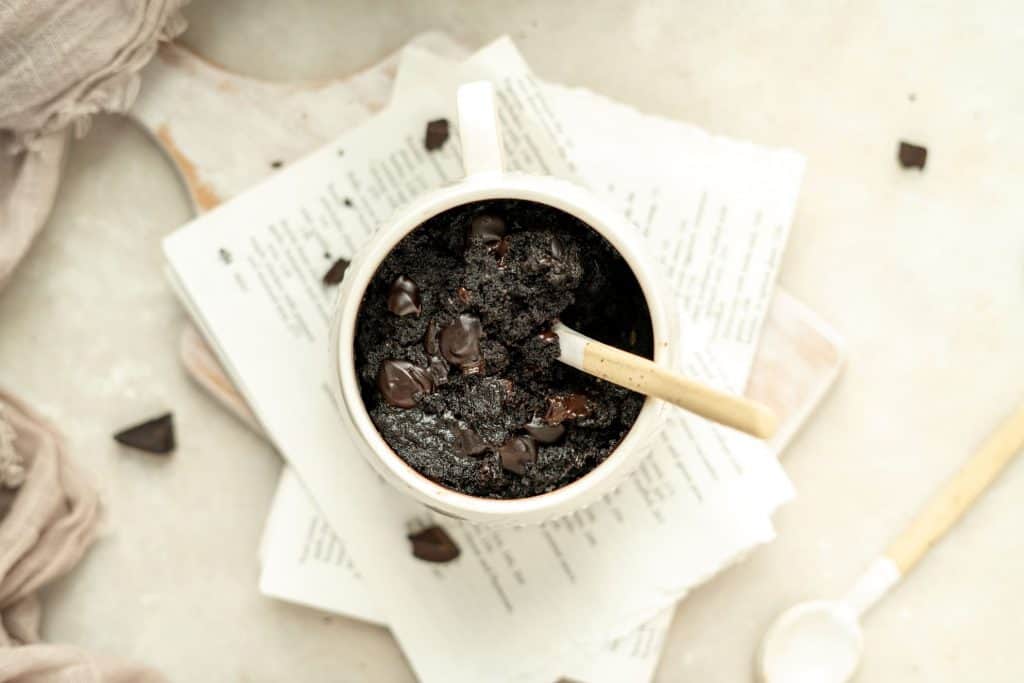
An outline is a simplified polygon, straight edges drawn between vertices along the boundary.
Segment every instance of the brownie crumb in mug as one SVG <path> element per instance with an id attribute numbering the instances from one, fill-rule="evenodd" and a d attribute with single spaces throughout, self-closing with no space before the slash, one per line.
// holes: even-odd
<path id="1" fill-rule="evenodd" d="M 631 429 L 645 398 L 559 363 L 557 339 L 549 327 L 557 319 L 595 339 L 652 358 L 653 336 L 646 300 L 633 272 L 609 242 L 580 220 L 556 208 L 524 200 L 487 200 L 457 206 L 431 218 L 403 238 L 380 264 L 364 294 L 356 324 L 355 362 L 364 401 L 372 421 L 388 445 L 415 470 L 444 486 L 473 496 L 506 499 L 539 495 L 575 481 L 601 463 Z"/>

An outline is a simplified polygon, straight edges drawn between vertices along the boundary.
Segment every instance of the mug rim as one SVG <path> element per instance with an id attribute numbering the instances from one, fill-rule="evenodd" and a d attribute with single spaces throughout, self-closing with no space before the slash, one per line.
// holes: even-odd
<path id="1" fill-rule="evenodd" d="M 656 426 L 661 411 L 659 402 L 647 396 L 634 423 L 601 463 L 574 481 L 548 492 L 522 498 L 492 499 L 459 492 L 425 476 L 400 457 L 387 443 L 371 419 L 360 391 L 354 354 L 356 325 L 364 293 L 383 260 L 400 241 L 430 218 L 457 206 L 484 200 L 513 199 L 537 202 L 563 211 L 577 218 L 610 242 L 628 264 L 646 300 L 651 321 L 654 362 L 669 365 L 670 322 L 656 265 L 631 238 L 639 230 L 584 188 L 559 178 L 505 172 L 483 175 L 475 175 L 425 195 L 399 210 L 358 252 L 347 270 L 333 319 L 331 355 L 341 406 L 376 461 L 429 503 L 455 508 L 469 517 L 507 518 L 532 515 L 570 504 L 589 490 L 598 489 L 636 459 L 628 456 L 643 448 L 628 449 Z M 462 517 L 457 513 L 440 509 L 441 513 Z"/>

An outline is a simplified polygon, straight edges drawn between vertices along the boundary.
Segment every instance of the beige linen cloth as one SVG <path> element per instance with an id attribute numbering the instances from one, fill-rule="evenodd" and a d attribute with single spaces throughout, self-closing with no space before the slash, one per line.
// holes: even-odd
<path id="1" fill-rule="evenodd" d="M 39 643 L 40 606 L 36 591 L 74 567 L 95 538 L 100 512 L 98 496 L 70 463 L 58 433 L 24 404 L 0 390 L 0 680 L 4 683 L 118 683 L 164 681 L 156 672 L 97 655 L 72 646 Z"/>
<path id="2" fill-rule="evenodd" d="M 70 134 L 84 135 L 92 113 L 126 111 L 139 91 L 139 71 L 156 51 L 158 41 L 172 38 L 186 27 L 179 10 L 188 0 L 0 0 L 0 290 L 41 230 L 53 206 Z M 118 683 L 164 681 L 157 672 L 97 655 L 72 646 L 39 643 L 40 607 L 37 590 L 74 567 L 94 539 L 99 515 L 98 496 L 73 468 L 56 431 L 15 398 L 0 390 L 0 683 Z"/>
<path id="3" fill-rule="evenodd" d="M 1 290 L 45 222 L 54 203 L 70 129 L 80 136 L 86 132 L 91 113 L 126 111 L 139 91 L 139 71 L 155 53 L 158 41 L 169 39 L 183 31 L 186 23 L 178 11 L 188 0 L 0 0 L 0 286 Z"/>

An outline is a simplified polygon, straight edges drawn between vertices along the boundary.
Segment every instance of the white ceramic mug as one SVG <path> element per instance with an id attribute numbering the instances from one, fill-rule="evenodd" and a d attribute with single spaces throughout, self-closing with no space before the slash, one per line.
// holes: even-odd
<path id="1" fill-rule="evenodd" d="M 458 120 L 466 177 L 461 181 L 426 194 L 399 211 L 354 256 L 339 289 L 330 342 L 331 375 L 341 416 L 350 428 L 357 449 L 386 481 L 435 511 L 477 523 L 511 525 L 539 523 L 578 510 L 613 489 L 649 452 L 649 440 L 662 429 L 663 402 L 647 398 L 631 430 L 601 464 L 579 479 L 556 490 L 533 497 L 504 500 L 477 497 L 457 492 L 425 477 L 399 457 L 383 439 L 371 419 L 362 398 L 354 358 L 356 324 L 362 297 L 380 264 L 398 242 L 425 221 L 449 209 L 472 202 L 495 199 L 520 199 L 546 204 L 573 215 L 597 231 L 619 251 L 633 271 L 646 298 L 652 323 L 655 362 L 668 366 L 677 366 L 679 340 L 677 319 L 668 303 L 669 289 L 663 285 L 653 260 L 647 255 L 644 236 L 621 215 L 581 187 L 557 178 L 505 172 L 492 84 L 484 82 L 464 84 L 458 91 Z"/>

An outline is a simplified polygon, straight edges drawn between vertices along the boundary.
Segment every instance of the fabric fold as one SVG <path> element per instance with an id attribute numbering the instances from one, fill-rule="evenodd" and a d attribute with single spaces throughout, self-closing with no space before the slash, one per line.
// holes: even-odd
<path id="1" fill-rule="evenodd" d="M 156 682 L 165 680 L 155 671 L 92 653 L 74 646 L 39 643 L 41 612 L 38 590 L 75 567 L 95 539 L 102 509 L 96 491 L 72 464 L 57 430 L 13 395 L 0 389 L 0 470 L 8 476 L 0 481 L 0 683 L 54 683 L 72 681 L 84 683 Z"/>
<path id="2" fill-rule="evenodd" d="M 186 23 L 179 10 L 188 0 L 152 0 L 133 2 L 100 2 L 93 0 L 10 0 L 0 5 L 0 126 L 0 290 L 4 286 L 42 228 L 54 204 L 70 128 L 79 136 L 87 132 L 91 115 L 100 112 L 122 112 L 129 108 L 139 91 L 141 68 L 152 58 L 160 40 L 170 40 L 185 30 Z"/>

